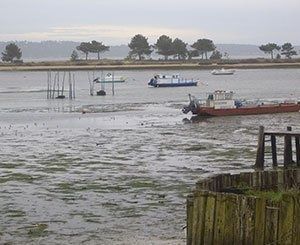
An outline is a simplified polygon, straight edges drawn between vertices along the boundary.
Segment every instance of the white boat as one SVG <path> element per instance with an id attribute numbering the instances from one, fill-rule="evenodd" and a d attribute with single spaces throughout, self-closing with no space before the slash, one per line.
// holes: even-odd
<path id="1" fill-rule="evenodd" d="M 114 96 L 114 91 L 115 83 L 121 83 L 125 82 L 126 78 L 122 76 L 115 76 L 114 73 L 107 73 L 105 76 L 102 72 L 100 77 L 93 78 L 92 81 L 89 77 L 90 91 L 90 95 L 94 95 L 94 92 L 96 84 L 100 84 L 100 90 L 99 90 L 95 93 L 99 96 L 105 96 L 106 94 L 105 88 L 105 84 L 111 84 L 112 88 L 112 93 Z"/>
<path id="2" fill-rule="evenodd" d="M 235 70 L 231 69 L 227 69 L 221 68 L 223 69 L 214 69 L 211 73 L 211 74 L 216 75 L 233 75 L 235 72 Z"/>
<path id="3" fill-rule="evenodd" d="M 93 80 L 94 83 L 121 83 L 125 82 L 126 78 L 122 76 L 116 76 L 113 74 L 110 73 L 106 74 L 106 75 L 102 77 L 98 77 Z"/>
<path id="4" fill-rule="evenodd" d="M 179 75 L 180 74 L 168 75 L 160 75 L 156 74 L 148 83 L 148 85 L 154 87 L 174 87 L 193 86 L 197 86 L 197 81 L 196 81 L 192 79 L 181 78 Z"/>

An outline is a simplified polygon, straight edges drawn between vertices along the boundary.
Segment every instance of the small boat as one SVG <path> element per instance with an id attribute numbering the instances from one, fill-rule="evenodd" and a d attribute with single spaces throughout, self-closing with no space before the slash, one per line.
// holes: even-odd
<path id="1" fill-rule="evenodd" d="M 98 77 L 93 80 L 94 83 L 121 83 L 125 82 L 126 78 L 122 76 L 116 76 L 113 74 L 110 73 L 106 74 L 106 75 L 102 77 Z"/>
<path id="2" fill-rule="evenodd" d="M 221 68 L 223 69 L 213 69 L 215 70 L 211 71 L 211 74 L 216 75 L 233 75 L 235 72 L 235 70 L 231 69 L 227 69 Z"/>
<path id="3" fill-rule="evenodd" d="M 220 116 L 250 115 L 265 114 L 296 112 L 300 111 L 300 101 L 287 101 L 281 102 L 275 101 L 259 102 L 255 102 L 236 100 L 233 99 L 233 91 L 228 92 L 228 91 L 217 90 L 217 91 L 208 94 L 208 96 L 206 100 L 202 102 L 189 94 L 190 103 L 182 109 L 183 113 L 191 112 L 196 115 L 205 117 Z"/>
<path id="4" fill-rule="evenodd" d="M 156 87 L 174 87 L 193 86 L 197 86 L 197 81 L 195 81 L 192 79 L 188 79 L 182 78 L 177 74 L 173 75 L 155 75 L 148 83 L 149 86 Z"/>

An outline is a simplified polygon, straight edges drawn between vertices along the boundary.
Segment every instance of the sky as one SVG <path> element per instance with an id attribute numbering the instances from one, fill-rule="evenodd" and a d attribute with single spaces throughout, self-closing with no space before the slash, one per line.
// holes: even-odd
<path id="1" fill-rule="evenodd" d="M 186 42 L 191 43 L 201 38 L 210 38 L 216 43 L 241 44 L 260 44 L 274 42 L 280 45 L 286 42 L 290 42 L 294 45 L 300 45 L 300 33 L 299 29 L 300 17 L 300 0 L 0 0 L 0 41 L 26 40 L 31 41 L 54 40 L 85 41 L 95 40 L 103 42 L 108 45 L 128 44 L 135 34 L 141 34 L 147 37 L 150 43 L 155 42 L 160 35 L 166 34 L 173 38 L 179 38 Z"/>

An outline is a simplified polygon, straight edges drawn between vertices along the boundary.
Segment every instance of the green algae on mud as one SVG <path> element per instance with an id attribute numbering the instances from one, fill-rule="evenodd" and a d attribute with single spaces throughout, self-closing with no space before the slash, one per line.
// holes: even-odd
<path id="1" fill-rule="evenodd" d="M 14 210 L 10 209 L 5 211 L 7 217 L 11 218 L 15 218 L 22 217 L 26 216 L 26 212 L 25 212 L 21 210 Z"/>
<path id="2" fill-rule="evenodd" d="M 39 223 L 40 224 L 35 224 L 35 225 L 29 228 L 28 235 L 32 237 L 40 237 L 46 235 L 48 226 L 47 224 Z"/>
<path id="3" fill-rule="evenodd" d="M 14 181 L 19 182 L 29 183 L 33 183 L 36 180 L 38 180 L 42 178 L 42 176 L 34 176 L 34 177 L 28 174 L 20 173 L 10 173 L 10 174 L 3 176 L 0 179 L 0 184 L 3 183 Z"/>

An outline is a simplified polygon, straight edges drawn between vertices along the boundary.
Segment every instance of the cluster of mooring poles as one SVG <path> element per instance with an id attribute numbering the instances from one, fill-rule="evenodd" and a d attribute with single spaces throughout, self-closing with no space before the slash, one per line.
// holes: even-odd
<path id="1" fill-rule="evenodd" d="M 62 76 L 60 72 L 54 72 L 48 71 L 47 74 L 47 99 L 64 99 L 67 97 L 63 94 L 65 93 L 65 83 L 67 83 L 68 87 L 68 91 L 67 89 L 69 99 L 75 99 L 75 74 L 74 74 L 70 72 L 62 72 Z"/>

